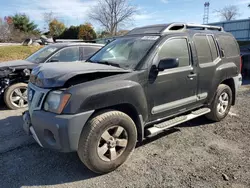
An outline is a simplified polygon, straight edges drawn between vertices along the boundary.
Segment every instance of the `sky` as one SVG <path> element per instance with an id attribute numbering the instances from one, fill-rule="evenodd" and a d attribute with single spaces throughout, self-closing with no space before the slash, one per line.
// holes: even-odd
<path id="1" fill-rule="evenodd" d="M 91 7 L 96 6 L 96 0 L 0 0 L 0 17 L 3 17 L 7 15 L 12 15 L 16 13 L 25 13 L 37 24 L 42 31 L 44 27 L 43 13 L 53 11 L 56 17 L 60 20 L 64 22 L 66 26 L 77 25 L 87 22 L 91 22 L 97 30 L 102 30 L 101 26 L 94 22 L 88 19 L 88 13 Z M 134 16 L 132 24 L 126 25 L 126 29 L 132 29 L 133 27 L 156 24 L 163 23 L 178 22 L 201 23 L 203 22 L 204 6 L 205 0 L 129 0 L 131 5 L 138 7 L 138 14 Z M 220 21 L 220 19 L 214 12 L 214 10 L 223 8 L 228 5 L 236 5 L 239 9 L 240 15 L 237 19 L 245 19 L 250 17 L 250 10 L 247 6 L 250 0 L 210 0 L 210 15 L 209 22 L 211 23 Z"/>

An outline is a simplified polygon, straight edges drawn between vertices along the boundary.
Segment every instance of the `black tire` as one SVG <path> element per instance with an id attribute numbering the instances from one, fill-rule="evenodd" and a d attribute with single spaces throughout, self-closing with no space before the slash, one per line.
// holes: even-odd
<path id="1" fill-rule="evenodd" d="M 217 90 L 214 98 L 213 101 L 210 106 L 211 112 L 205 116 L 207 117 L 207 118 L 213 121 L 218 122 L 224 119 L 228 114 L 230 110 L 232 103 L 232 91 L 230 87 L 224 84 L 220 84 Z M 220 114 L 217 108 L 217 107 L 219 104 L 220 99 L 219 101 L 220 96 L 224 93 L 226 93 L 228 96 L 228 104 L 226 108 L 225 106 L 225 112 Z"/>
<path id="2" fill-rule="evenodd" d="M 91 170 L 96 173 L 102 174 L 110 172 L 114 170 L 124 163 L 130 155 L 134 149 L 137 141 L 137 130 L 135 124 L 131 118 L 123 112 L 110 110 L 111 111 L 104 111 L 96 115 L 91 119 L 87 123 L 83 128 L 79 142 L 78 149 L 78 155 L 82 162 Z M 114 160 L 108 161 L 104 161 L 97 152 L 102 135 L 109 129 L 112 129 L 112 127 L 117 126 L 122 127 L 126 132 L 127 138 L 127 144 L 124 148 L 122 153 Z"/>
<path id="3" fill-rule="evenodd" d="M 5 90 L 4 95 L 4 101 L 7 107 L 10 109 L 14 110 L 21 109 L 21 107 L 17 107 L 19 106 L 13 104 L 11 100 L 11 96 L 14 90 L 19 89 L 23 90 L 28 88 L 28 85 L 25 83 L 18 83 L 14 84 L 10 86 Z M 27 107 L 27 101 L 25 101 L 25 106 L 22 108 Z"/>

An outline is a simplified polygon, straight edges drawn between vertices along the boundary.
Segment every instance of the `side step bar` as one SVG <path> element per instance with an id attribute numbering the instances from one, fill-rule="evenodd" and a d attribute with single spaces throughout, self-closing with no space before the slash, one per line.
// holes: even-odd
<path id="1" fill-rule="evenodd" d="M 161 123 L 159 124 L 155 124 L 154 126 L 147 129 L 148 137 L 156 135 L 162 132 L 167 129 L 168 129 L 177 125 L 188 121 L 194 119 L 198 117 L 206 114 L 212 111 L 208 108 L 202 108 L 200 109 L 199 109 L 190 113 L 191 114 L 179 116 L 175 118 L 169 120 Z"/>

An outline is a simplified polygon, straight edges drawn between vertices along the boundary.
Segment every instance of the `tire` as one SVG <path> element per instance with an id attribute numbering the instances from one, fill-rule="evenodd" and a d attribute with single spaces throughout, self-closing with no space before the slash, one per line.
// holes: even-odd
<path id="1" fill-rule="evenodd" d="M 133 151 L 135 147 L 137 140 L 137 132 L 136 125 L 130 117 L 124 113 L 119 111 L 105 111 L 98 114 L 88 121 L 86 125 L 83 129 L 79 140 L 78 151 L 78 155 L 82 162 L 93 172 L 101 174 L 110 172 L 114 170 L 124 163 Z M 115 150 L 117 158 L 112 157 L 111 153 L 114 153 Z M 119 135 L 118 126 L 120 131 L 123 129 L 119 137 L 115 135 Z M 127 142 L 126 147 L 124 141 L 127 137 Z M 110 137 L 106 135 L 107 131 L 111 137 Z M 114 138 L 115 141 L 110 138 Z M 118 145 L 124 145 L 121 147 Z M 104 147 L 104 150 L 100 149 Z"/>
<path id="2" fill-rule="evenodd" d="M 205 116 L 207 117 L 207 118 L 213 121 L 218 122 L 224 119 L 228 114 L 230 110 L 232 103 L 232 91 L 230 87 L 224 84 L 220 84 L 217 90 L 214 98 L 213 101 L 210 106 L 211 112 Z M 228 104 L 229 105 L 225 106 L 221 104 L 226 104 L 226 99 L 224 102 L 224 99 L 227 94 L 228 98 Z M 221 108 L 221 106 L 223 106 L 223 110 L 219 110 L 222 108 L 219 109 L 219 104 Z M 222 97 L 223 101 L 223 102 L 220 101 L 220 97 Z"/>
<path id="3" fill-rule="evenodd" d="M 27 91 L 28 85 L 25 83 L 17 83 L 10 86 L 5 90 L 4 95 L 4 101 L 6 105 L 9 109 L 15 110 L 27 107 L 28 106 L 27 95 Z M 12 100 L 14 96 L 17 100 L 19 96 L 19 100 L 15 101 Z M 17 91 L 21 91 L 21 94 L 20 92 L 16 93 L 15 90 Z M 19 102 L 20 100 L 20 104 Z M 22 102 L 23 100 L 23 104 Z"/>

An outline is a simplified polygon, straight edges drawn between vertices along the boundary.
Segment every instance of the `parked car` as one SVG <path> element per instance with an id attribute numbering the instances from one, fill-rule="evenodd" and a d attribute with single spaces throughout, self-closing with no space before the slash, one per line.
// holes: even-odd
<path id="1" fill-rule="evenodd" d="M 240 52 L 237 42 L 231 34 L 224 32 L 223 28 L 212 26 L 173 23 L 168 25 L 158 25 L 139 28 L 134 29 L 125 36 L 117 39 L 109 43 L 84 63 L 67 63 L 43 65 L 32 70 L 29 86 L 29 110 L 23 114 L 24 123 L 23 127 L 28 134 L 32 134 L 39 145 L 43 147 L 63 152 L 77 151 L 80 159 L 89 169 L 97 173 L 106 173 L 114 170 L 125 162 L 134 149 L 137 142 L 160 133 L 172 127 L 200 116 L 206 115 L 208 119 L 215 121 L 222 121 L 228 114 L 231 106 L 235 104 L 237 93 L 242 81 L 240 70 Z"/>
<path id="2" fill-rule="evenodd" d="M 45 47 L 39 50 L 24 60 L 19 60 L 4 62 L 0 63 L 0 97 L 4 99 L 4 101 L 8 108 L 13 109 L 17 109 L 27 107 L 28 103 L 27 98 L 27 83 L 29 79 L 30 73 L 33 68 L 43 63 L 64 62 L 83 61 L 87 59 L 97 51 L 104 46 L 100 44 L 82 43 L 61 43 L 59 44 L 52 44 Z"/>

